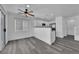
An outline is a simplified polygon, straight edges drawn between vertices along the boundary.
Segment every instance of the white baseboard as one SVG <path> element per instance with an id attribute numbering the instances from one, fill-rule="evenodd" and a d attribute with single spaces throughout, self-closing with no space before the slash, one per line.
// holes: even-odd
<path id="1" fill-rule="evenodd" d="M 23 39 L 24 38 L 32 37 L 34 36 L 29 35 L 25 37 L 19 37 L 10 39 L 9 41 L 16 40 Z"/>

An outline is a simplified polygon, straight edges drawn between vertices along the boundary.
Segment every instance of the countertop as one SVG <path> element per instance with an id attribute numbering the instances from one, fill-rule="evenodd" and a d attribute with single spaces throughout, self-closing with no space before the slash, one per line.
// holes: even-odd
<path id="1" fill-rule="evenodd" d="M 49 26 L 33 26 L 36 28 L 52 28 Z"/>

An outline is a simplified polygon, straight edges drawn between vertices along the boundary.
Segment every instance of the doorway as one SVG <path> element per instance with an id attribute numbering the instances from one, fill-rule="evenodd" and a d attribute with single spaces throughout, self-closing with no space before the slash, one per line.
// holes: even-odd
<path id="1" fill-rule="evenodd" d="M 76 21 L 72 18 L 71 17 L 68 21 L 67 19 L 67 34 L 68 40 L 74 40 L 75 37 L 74 34 L 75 22 Z"/>
<path id="2" fill-rule="evenodd" d="M 0 28 L 1 26 L 1 39 L 2 47 L 4 47 L 6 43 L 6 27 L 5 22 L 6 24 L 5 19 L 5 15 L 2 10 L 0 10 L 0 14 L 1 18 L 0 19 L 1 23 Z"/>

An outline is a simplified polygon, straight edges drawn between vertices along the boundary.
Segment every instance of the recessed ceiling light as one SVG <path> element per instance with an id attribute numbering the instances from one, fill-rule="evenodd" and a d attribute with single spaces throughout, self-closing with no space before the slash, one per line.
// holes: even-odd
<path id="1" fill-rule="evenodd" d="M 27 5 L 28 9 L 30 6 L 31 5 Z"/>

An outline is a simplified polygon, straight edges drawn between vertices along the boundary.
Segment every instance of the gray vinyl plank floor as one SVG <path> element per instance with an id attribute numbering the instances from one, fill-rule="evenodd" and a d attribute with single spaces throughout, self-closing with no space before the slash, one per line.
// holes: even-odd
<path id="1" fill-rule="evenodd" d="M 72 39 L 74 39 L 73 36 L 68 36 L 62 39 L 60 38 L 56 38 L 56 42 L 54 44 L 50 45 L 49 45 L 42 41 L 34 37 L 33 37 L 22 39 L 11 41 L 9 41 L 7 45 L 5 47 L 0 53 L 1 54 L 79 54 L 79 42 L 74 40 Z"/>

